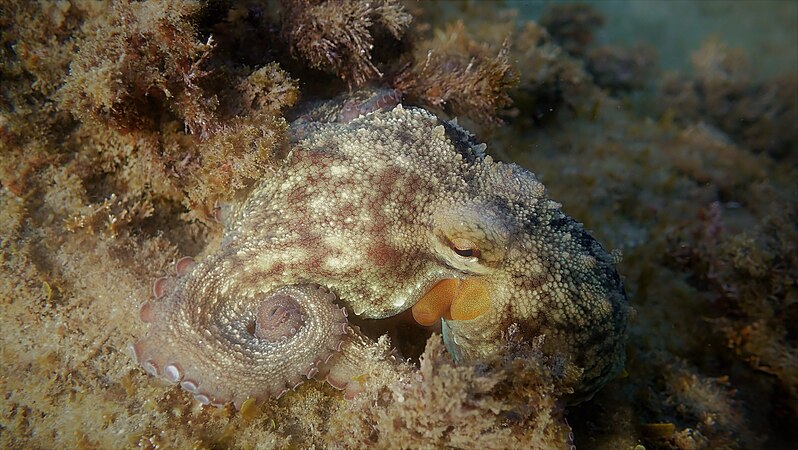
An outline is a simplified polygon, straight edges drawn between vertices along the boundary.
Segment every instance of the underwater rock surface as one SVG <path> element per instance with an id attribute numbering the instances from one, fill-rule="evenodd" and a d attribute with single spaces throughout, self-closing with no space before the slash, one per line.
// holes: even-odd
<path id="1" fill-rule="evenodd" d="M 464 448 L 783 448 L 798 439 L 798 373 L 796 347 L 798 316 L 797 139 L 798 69 L 769 60 L 767 74 L 757 73 L 764 51 L 749 64 L 747 54 L 722 38 L 694 45 L 677 72 L 664 72 L 653 63 L 657 50 L 674 57 L 660 42 L 607 42 L 618 17 L 588 6 L 553 9 L 536 21 L 492 4 L 438 2 L 285 0 L 281 2 L 117 1 L 0 2 L 0 206 L 0 445 L 4 448 L 283 448 L 287 447 Z M 569 407 L 565 401 L 580 378 L 579 364 L 551 355 L 548 336 L 531 339 L 521 327 L 511 326 L 496 341 L 507 350 L 477 361 L 453 361 L 435 327 L 418 327 L 410 313 L 372 322 L 349 314 L 347 336 L 360 350 L 339 355 L 348 387 L 345 394 L 324 383 L 306 383 L 280 397 L 219 408 L 202 407 L 184 390 L 152 378 L 124 352 L 128 344 L 147 334 L 148 325 L 135 318 L 142 300 L 151 296 L 151 280 L 188 269 L 187 254 L 201 261 L 224 244 L 219 206 L 241 203 L 263 177 L 274 176 L 292 145 L 287 111 L 297 102 L 329 99 L 368 84 L 396 90 L 407 111 L 416 106 L 460 124 L 491 145 L 490 155 L 533 171 L 553 199 L 599 241 L 624 253 L 619 266 L 632 308 L 625 368 L 589 401 Z M 778 24 L 798 20 L 797 4 L 770 1 L 755 16 L 772 14 L 773 37 L 794 43 L 798 36 Z M 295 305 L 287 301 L 277 317 L 266 307 L 259 335 L 280 336 L 293 330 Z M 714 7 L 705 7 L 699 16 L 672 22 L 694 24 L 715 16 Z"/>

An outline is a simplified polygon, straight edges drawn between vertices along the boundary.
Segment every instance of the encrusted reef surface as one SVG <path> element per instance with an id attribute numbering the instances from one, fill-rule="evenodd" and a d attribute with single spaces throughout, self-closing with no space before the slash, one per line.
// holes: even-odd
<path id="1" fill-rule="evenodd" d="M 520 18 L 513 10 L 468 3 L 328 0 L 128 2 L 0 0 L 0 259 L 0 448 L 569 448 L 626 449 L 783 448 L 798 439 L 798 286 L 798 129 L 798 72 L 793 67 L 770 79 L 748 66 L 746 54 L 715 38 L 695 47 L 692 71 L 670 72 L 657 68 L 655 47 L 601 42 L 594 36 L 613 22 L 586 4 L 555 5 L 536 22 Z M 301 291 L 328 300 L 326 317 L 334 317 L 337 370 L 318 366 L 314 354 L 302 377 L 326 377 L 332 384 L 310 381 L 275 395 L 236 398 L 221 407 L 204 406 L 183 389 L 148 375 L 125 349 L 145 337 L 162 310 L 141 305 L 169 293 L 178 279 L 236 240 L 220 224 L 257 219 L 238 210 L 261 180 L 278 179 L 290 146 L 319 139 L 318 106 L 336 95 L 351 99 L 331 113 L 345 134 L 390 114 L 418 114 L 458 131 L 474 152 L 481 152 L 528 169 L 562 208 L 612 254 L 599 253 L 609 268 L 616 261 L 630 304 L 625 370 L 616 376 L 613 364 L 593 387 L 579 388 L 587 364 L 552 344 L 556 326 L 534 336 L 522 321 L 495 327 L 489 351 L 454 361 L 440 336 L 439 317 L 453 324 L 462 312 L 456 299 L 442 309 L 433 300 L 394 318 L 345 317 L 327 291 Z M 296 332 L 299 293 L 284 292 L 278 308 L 266 308 L 254 334 L 278 339 Z M 440 240 L 468 264 L 475 264 L 480 233 L 469 239 Z M 363 86 L 390 94 L 360 98 Z M 481 247 L 487 261 L 504 247 Z M 462 224 L 445 214 L 432 223 Z M 432 288 L 436 302 L 450 288 Z M 352 343 L 357 350 L 339 349 L 338 340 Z M 371 119 L 356 117 L 380 109 Z"/>

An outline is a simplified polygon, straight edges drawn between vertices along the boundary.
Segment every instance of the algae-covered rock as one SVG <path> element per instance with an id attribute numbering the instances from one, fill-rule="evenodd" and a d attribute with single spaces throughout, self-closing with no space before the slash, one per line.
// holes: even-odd
<path id="1" fill-rule="evenodd" d="M 695 45 L 694 70 L 664 75 L 635 59 L 634 46 L 615 46 L 598 27 L 614 28 L 623 20 L 584 6 L 560 8 L 539 24 L 492 3 L 286 1 L 279 5 L 260 1 L 238 2 L 81 1 L 25 2 L 0 0 L 0 358 L 0 445 L 4 448 L 284 448 L 288 447 L 549 448 L 785 448 L 796 440 L 795 293 L 796 190 L 795 68 L 765 79 L 729 41 Z M 569 407 L 564 400 L 581 373 L 579 363 L 550 353 L 553 334 L 532 339 L 510 326 L 497 341 L 500 351 L 476 361 L 454 363 L 434 328 L 417 327 L 409 315 L 385 321 L 357 320 L 359 351 L 341 354 L 361 370 L 338 372 L 356 387 L 343 393 L 324 383 L 308 382 L 277 399 L 220 408 L 202 407 L 185 391 L 149 377 L 124 351 L 148 330 L 138 318 L 140 303 L 152 294 L 152 281 L 170 273 L 182 255 L 203 258 L 221 243 L 219 218 L 280 165 L 291 144 L 287 108 L 349 93 L 349 88 L 366 82 L 391 88 L 407 109 L 421 106 L 447 121 L 457 116 L 496 157 L 532 170 L 554 198 L 600 242 L 623 253 L 618 267 L 633 307 L 625 369 L 588 401 Z M 766 8 L 751 4 L 750 19 L 771 14 L 769 31 L 795 37 L 779 25 L 798 13 L 792 2 L 770 2 Z M 715 6 L 702 5 L 703 19 L 725 17 Z M 677 18 L 669 30 L 692 22 Z M 323 39 L 308 42 L 308 28 Z"/>

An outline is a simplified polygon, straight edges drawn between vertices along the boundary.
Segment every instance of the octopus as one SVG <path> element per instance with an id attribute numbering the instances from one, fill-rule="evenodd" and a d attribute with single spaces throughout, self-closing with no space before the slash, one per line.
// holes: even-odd
<path id="1" fill-rule="evenodd" d="M 184 388 L 201 404 L 241 406 L 247 399 L 275 398 L 311 379 L 325 380 L 337 388 L 349 386 L 347 366 L 357 366 L 364 338 L 351 323 L 349 314 L 369 319 L 388 318 L 408 311 L 420 325 L 439 325 L 448 351 L 458 363 L 475 362 L 502 351 L 502 334 L 511 326 L 521 329 L 525 337 L 545 336 L 544 352 L 563 356 L 583 370 L 573 398 L 588 398 L 623 368 L 629 306 L 614 260 L 580 223 L 564 214 L 533 174 L 517 165 L 493 161 L 480 141 L 454 121 L 447 121 L 424 109 L 402 106 L 395 95 L 384 94 L 365 102 L 349 101 L 332 110 L 320 108 L 294 121 L 291 148 L 277 171 L 261 181 L 244 200 L 225 213 L 223 236 L 217 250 L 199 261 L 187 257 L 176 262 L 174 274 L 154 281 L 152 296 L 140 309 L 140 318 L 149 325 L 146 335 L 130 346 L 131 355 L 145 371 Z"/>

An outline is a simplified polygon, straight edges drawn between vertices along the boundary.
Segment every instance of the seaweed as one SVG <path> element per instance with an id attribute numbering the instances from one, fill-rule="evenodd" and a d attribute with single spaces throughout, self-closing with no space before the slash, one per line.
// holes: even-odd
<path id="1" fill-rule="evenodd" d="M 515 107 L 519 110 L 515 113 L 520 124 L 530 120 L 534 126 L 541 127 L 556 122 L 563 110 L 576 114 L 581 110 L 590 109 L 595 102 L 593 95 L 594 88 L 590 82 L 590 77 L 585 72 L 580 61 L 567 55 L 552 39 L 545 28 L 531 21 L 524 24 L 518 32 L 512 56 L 517 62 L 518 69 L 521 75 L 517 88 L 511 92 Z"/>
<path id="2" fill-rule="evenodd" d="M 199 2 L 187 0 L 178 2 L 115 2 L 110 15 L 97 17 L 96 22 L 83 25 L 93 31 L 77 44 L 79 49 L 70 66 L 70 73 L 60 90 L 61 108 L 72 112 L 79 120 L 94 120 L 124 131 L 155 131 L 159 129 L 163 114 L 169 112 L 180 118 L 190 132 L 207 135 L 215 130 L 218 98 L 200 85 L 208 75 L 203 65 L 213 47 L 212 41 L 199 42 L 196 31 L 187 18 L 198 13 L 200 6 Z"/>
<path id="3" fill-rule="evenodd" d="M 724 314 L 709 321 L 726 338 L 729 348 L 754 369 L 774 375 L 786 396 L 783 401 L 798 415 L 798 366 L 796 357 L 798 312 L 798 233 L 796 229 L 796 203 L 793 192 L 792 198 L 775 202 L 770 213 L 753 226 L 744 230 L 729 229 L 720 205 L 714 202 L 701 212 L 698 221 L 683 228 L 675 239 L 672 261 L 682 267 L 689 267 L 696 277 L 695 282 L 711 295 L 710 300 L 724 310 Z"/>
<path id="4" fill-rule="evenodd" d="M 535 125 L 544 125 L 552 121 L 562 109 L 577 110 L 585 101 L 589 79 L 578 61 L 567 56 L 542 27 L 532 21 L 519 23 L 513 13 L 493 13 L 489 21 L 490 25 L 476 29 L 466 27 L 460 19 L 432 29 L 431 36 L 417 40 L 413 54 L 413 60 L 396 75 L 392 84 L 411 102 L 447 114 L 470 119 L 485 128 L 491 129 L 508 121 L 532 119 Z"/>
<path id="5" fill-rule="evenodd" d="M 615 45 L 606 45 L 601 47 L 588 49 L 586 56 L 586 70 L 592 75 L 594 83 L 601 87 L 608 89 L 612 94 L 616 94 L 645 88 L 655 70 L 656 52 L 651 46 L 639 45 L 631 48 L 627 48 Z"/>
<path id="6" fill-rule="evenodd" d="M 354 399 L 342 415 L 331 423 L 330 436 L 336 439 L 325 443 L 334 446 L 343 437 L 353 440 L 343 446 L 348 448 L 363 445 L 390 447 L 401 441 L 402 446 L 417 448 L 463 447 L 508 448 L 556 448 L 568 445 L 570 429 L 565 420 L 561 403 L 557 400 L 582 373 L 563 359 L 544 357 L 541 351 L 542 338 L 529 342 L 520 341 L 517 329 L 511 326 L 506 335 L 506 351 L 478 365 L 456 365 L 446 353 L 439 335 L 434 335 L 428 340 L 418 368 L 370 394 Z"/>
<path id="7" fill-rule="evenodd" d="M 463 23 L 459 21 L 448 25 L 432 39 L 423 42 L 417 48 L 414 62 L 396 76 L 393 86 L 404 93 L 410 101 L 438 110 L 445 110 L 451 114 L 469 117 L 483 124 L 500 124 L 499 113 L 510 105 L 509 89 L 515 85 L 517 76 L 509 61 L 509 42 L 505 41 L 498 47 L 473 39 Z"/>
<path id="8" fill-rule="evenodd" d="M 0 6 L 1 47 L 0 82 L 0 142 L 3 156 L 0 160 L 0 183 L 17 195 L 24 195 L 29 192 L 36 173 L 48 165 L 54 164 L 63 159 L 68 150 L 56 144 L 64 140 L 64 130 L 74 126 L 69 115 L 57 110 L 51 97 L 67 72 L 74 47 L 71 37 L 79 28 L 83 19 L 102 12 L 102 7 L 97 5 L 72 6 L 69 2 L 54 2 L 44 3 L 1 1 Z"/>
<path id="9" fill-rule="evenodd" d="M 731 49 L 714 39 L 709 39 L 691 57 L 694 70 L 693 75 L 675 73 L 667 76 L 662 80 L 660 90 L 666 113 L 682 123 L 704 120 L 720 128 L 752 151 L 765 153 L 794 165 L 798 160 L 798 131 L 794 125 L 798 122 L 798 77 L 793 73 L 762 81 L 754 81 L 754 74 L 750 68 L 746 55 L 740 49 Z"/>
<path id="10" fill-rule="evenodd" d="M 115 3 L 107 16 L 100 16 L 82 25 L 88 34 L 77 42 L 78 50 L 70 66 L 70 73 L 58 92 L 59 106 L 89 126 L 105 126 L 135 142 L 134 150 L 115 157 L 118 166 L 133 166 L 149 174 L 141 187 L 167 181 L 160 194 L 183 202 L 191 210 L 191 216 L 203 220 L 212 219 L 218 202 L 232 198 L 264 174 L 271 160 L 285 142 L 287 125 L 280 112 L 298 99 L 296 83 L 274 62 L 254 70 L 241 66 L 219 66 L 225 62 L 214 57 L 215 45 L 210 37 L 201 42 L 195 23 L 202 14 L 204 5 L 190 1 L 175 3 L 121 1 Z"/>
<path id="11" fill-rule="evenodd" d="M 293 56 L 305 62 L 309 67 L 333 74 L 352 85 L 359 86 L 374 78 L 382 77 L 382 73 L 372 59 L 373 49 L 386 34 L 397 40 L 401 39 L 412 18 L 397 0 L 361 0 L 353 1 L 331 0 L 281 0 L 284 12 L 282 20 L 282 34 Z"/>
<path id="12" fill-rule="evenodd" d="M 594 48 L 590 41 L 601 21 L 590 11 L 573 6 L 567 21 L 551 13 L 545 27 L 507 12 L 466 4 L 292 1 L 272 9 L 263 2 L 96 2 L 92 1 L 24 2 L 0 0 L 0 301 L 0 360 L 0 447 L 285 447 L 440 446 L 635 448 L 748 448 L 784 446 L 796 440 L 796 284 L 795 145 L 796 83 L 794 73 L 760 81 L 742 53 L 711 40 L 695 54 L 693 74 L 667 74 L 653 100 L 664 105 L 659 121 L 638 118 L 613 96 L 648 82 L 635 49 Z M 151 286 L 181 255 L 200 255 L 218 239 L 217 206 L 238 199 L 278 163 L 288 144 L 285 111 L 301 97 L 313 101 L 317 92 L 333 95 L 361 83 L 394 84 L 413 103 L 492 126 L 491 152 L 533 169 L 564 208 L 603 242 L 624 252 L 620 270 L 637 313 L 632 325 L 626 376 L 607 385 L 592 401 L 566 408 L 559 400 L 578 371 L 564 360 L 541 358 L 538 341 L 519 343 L 507 336 L 507 352 L 476 365 L 456 365 L 447 357 L 437 336 L 429 340 L 420 362 L 395 360 L 391 348 L 423 347 L 426 331 L 396 335 L 412 343 L 377 339 L 357 378 L 364 388 L 352 401 L 325 384 L 309 382 L 280 399 L 235 410 L 202 408 L 180 390 L 155 382 L 136 367 L 123 350 L 143 329 L 135 314 Z M 312 26 L 327 42 L 301 41 L 299 28 Z M 343 24 L 352 24 L 353 36 L 341 35 Z"/>
<path id="13" fill-rule="evenodd" d="M 593 33 L 604 24 L 604 17 L 590 5 L 586 3 L 574 2 L 575 3 L 559 4 L 548 7 L 541 17 L 540 24 L 545 27 L 556 42 L 568 53 L 575 56 L 584 55 L 587 47 L 593 40 Z"/>
<path id="14" fill-rule="evenodd" d="M 288 125 L 280 110 L 294 104 L 299 95 L 295 80 L 291 79 L 275 62 L 254 71 L 238 83 L 240 95 L 237 115 L 220 123 L 220 130 L 203 140 L 192 142 L 193 147 L 187 147 L 181 141 L 176 141 L 170 153 L 172 170 L 183 184 L 186 194 L 187 202 L 192 209 L 201 211 L 204 217 L 213 217 L 218 203 L 232 199 L 239 193 L 245 191 L 264 175 L 285 152 L 284 148 L 287 144 Z"/>

